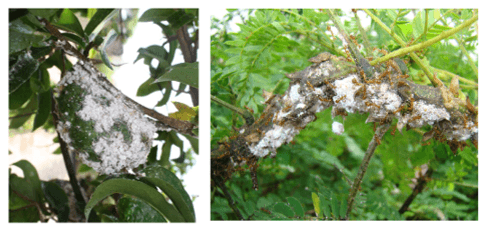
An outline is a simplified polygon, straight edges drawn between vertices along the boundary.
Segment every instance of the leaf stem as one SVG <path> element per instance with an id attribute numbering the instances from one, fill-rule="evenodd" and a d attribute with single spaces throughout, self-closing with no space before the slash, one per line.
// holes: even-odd
<path id="1" fill-rule="evenodd" d="M 247 125 L 252 125 L 254 122 L 255 121 L 253 116 L 249 111 L 238 108 L 216 97 L 212 95 L 211 96 L 211 100 L 224 107 L 229 109 L 238 114 L 239 114 L 244 118 Z"/>

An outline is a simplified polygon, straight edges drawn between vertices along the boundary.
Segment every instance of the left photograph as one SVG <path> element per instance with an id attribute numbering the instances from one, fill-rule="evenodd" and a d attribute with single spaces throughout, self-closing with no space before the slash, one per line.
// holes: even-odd
<path id="1" fill-rule="evenodd" d="M 60 9 L 9 9 L 9 140 L 8 144 L 9 178 L 9 222 L 195 222 L 198 199 L 197 168 L 199 160 L 198 135 L 198 9 Z"/>

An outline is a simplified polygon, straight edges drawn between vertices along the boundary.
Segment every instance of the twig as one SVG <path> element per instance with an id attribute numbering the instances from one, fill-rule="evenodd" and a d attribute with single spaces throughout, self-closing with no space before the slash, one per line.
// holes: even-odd
<path id="1" fill-rule="evenodd" d="M 421 193 L 425 187 L 427 182 L 427 180 L 432 174 L 433 170 L 429 167 L 427 171 L 424 176 L 421 176 L 418 180 L 418 182 L 416 186 L 414 187 L 413 191 L 405 201 L 402 206 L 399 210 L 399 213 L 402 214 L 406 211 L 407 211 L 410 205 L 419 193 Z"/>
<path id="2" fill-rule="evenodd" d="M 402 47 L 407 47 L 398 50 L 399 51 L 403 51 L 397 55 L 396 51 L 393 52 L 381 58 L 373 60 L 370 64 L 373 65 L 383 62 L 395 57 L 409 53 L 412 58 L 426 74 L 428 78 L 435 87 L 439 85 L 433 80 L 433 75 L 428 68 L 415 53 L 409 51 L 415 51 L 416 45 L 409 47 L 407 45 L 402 39 L 395 34 L 391 35 Z M 470 19 L 466 21 L 462 24 L 455 28 L 447 31 L 445 31 L 438 36 L 432 39 L 417 45 L 421 45 L 419 49 L 424 48 L 452 35 L 473 23 L 478 20 L 478 16 L 476 15 Z M 377 17 L 367 9 L 363 9 L 372 19 L 374 21 L 388 33 L 391 34 L 390 29 Z M 407 52 L 403 54 L 402 52 Z"/>
<path id="3" fill-rule="evenodd" d="M 212 177 L 212 178 L 216 183 L 218 186 L 222 191 L 228 202 L 228 203 L 238 218 L 240 220 L 244 220 L 244 219 L 239 210 L 235 205 L 235 204 L 224 183 L 224 182 L 220 181 L 222 180 L 217 178 L 219 177 L 213 176 Z"/>
<path id="4" fill-rule="evenodd" d="M 229 104 L 222 100 L 212 95 L 211 96 L 211 100 L 222 106 L 231 110 L 242 116 L 244 118 L 247 125 L 251 125 L 254 123 L 254 119 L 252 114 L 249 111 L 238 108 L 230 104 Z"/>
<path id="5" fill-rule="evenodd" d="M 197 61 L 197 48 L 196 50 L 197 45 L 193 47 L 192 45 L 192 41 L 187 31 L 188 27 L 187 25 L 188 24 L 184 25 L 176 31 L 177 36 L 184 59 L 185 63 L 192 63 Z M 190 93 L 193 104 L 193 106 L 198 106 L 198 89 L 191 86 L 190 87 Z"/>
<path id="6" fill-rule="evenodd" d="M 357 175 L 353 183 L 350 194 L 348 198 L 348 203 L 345 220 L 349 220 L 349 216 L 351 212 L 355 198 L 362 182 L 364 176 L 368 167 L 370 160 L 373 155 L 376 148 L 379 144 L 378 143 L 389 128 L 390 124 L 389 122 L 382 125 L 378 126 L 374 135 L 369 144 L 368 148 L 364 157 Z"/>
<path id="7" fill-rule="evenodd" d="M 357 14 L 357 11 L 353 11 L 354 13 L 357 24 L 358 29 L 361 34 L 363 40 L 363 44 L 367 55 L 370 56 L 372 56 L 372 49 L 366 34 L 366 32 L 362 26 L 360 20 L 360 19 Z"/>
<path id="8" fill-rule="evenodd" d="M 76 171 L 73 164 L 68 150 L 67 145 L 60 135 L 60 133 L 56 130 L 58 137 L 62 154 L 69 178 L 75 197 L 77 201 L 76 204 L 76 208 L 78 208 L 80 212 L 78 213 L 84 214 L 84 209 L 86 205 L 86 201 L 81 191 L 80 187 L 76 178 Z M 51 111 L 53 118 L 54 126 L 56 129 L 59 121 L 57 104 L 56 100 L 54 96 L 51 91 L 51 103 L 52 101 Z"/>

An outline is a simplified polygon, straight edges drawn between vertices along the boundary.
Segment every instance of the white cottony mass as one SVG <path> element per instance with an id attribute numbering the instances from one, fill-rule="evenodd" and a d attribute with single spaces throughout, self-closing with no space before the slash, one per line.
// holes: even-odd
<path id="1" fill-rule="evenodd" d="M 333 122 L 332 126 L 332 130 L 335 134 L 340 135 L 344 132 L 344 128 L 343 124 L 342 124 L 338 122 Z"/>

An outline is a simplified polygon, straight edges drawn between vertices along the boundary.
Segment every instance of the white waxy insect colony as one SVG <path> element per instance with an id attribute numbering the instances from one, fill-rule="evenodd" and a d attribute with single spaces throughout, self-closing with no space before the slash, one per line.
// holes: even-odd
<path id="1" fill-rule="evenodd" d="M 83 162 L 103 174 L 115 174 L 125 170 L 132 169 L 144 163 L 152 145 L 152 139 L 157 129 L 155 125 L 143 116 L 140 110 L 124 99 L 124 95 L 116 89 L 106 85 L 106 81 L 101 81 L 99 76 L 103 76 L 90 65 L 81 62 L 73 66 L 72 70 L 60 81 L 59 85 L 63 87 L 59 97 L 60 120 L 57 129 L 63 139 L 68 145 L 69 149 L 77 151 Z"/>
<path id="2" fill-rule="evenodd" d="M 284 96 L 271 100 L 279 106 L 272 119 L 274 123 L 257 142 L 247 141 L 250 152 L 259 158 L 269 155 L 274 156 L 278 147 L 291 141 L 295 135 L 309 123 L 315 119 L 315 113 L 322 111 L 332 105 L 336 110 L 344 110 L 351 113 L 363 113 L 368 112 L 370 122 L 376 122 L 389 117 L 398 117 L 397 129 L 401 130 L 407 124 L 411 127 L 421 127 L 427 125 L 434 125 L 444 120 L 450 120 L 450 114 L 445 108 L 426 103 L 422 100 L 415 101 L 412 111 L 403 114 L 398 110 L 405 102 L 390 85 L 386 80 L 379 83 L 360 83 L 358 76 L 354 74 L 342 77 L 333 81 L 331 86 L 322 84 L 318 86 L 305 85 L 307 79 L 313 80 L 317 78 L 325 80 L 336 68 L 328 61 L 306 69 L 291 84 Z M 479 128 L 470 121 L 461 125 L 453 125 L 451 129 L 441 132 L 450 140 L 455 139 L 459 141 L 467 140 L 472 136 L 476 136 Z M 344 131 L 344 125 L 335 121 L 332 125 L 332 131 L 340 136 Z M 359 91 L 366 91 L 366 95 L 359 95 Z"/>

